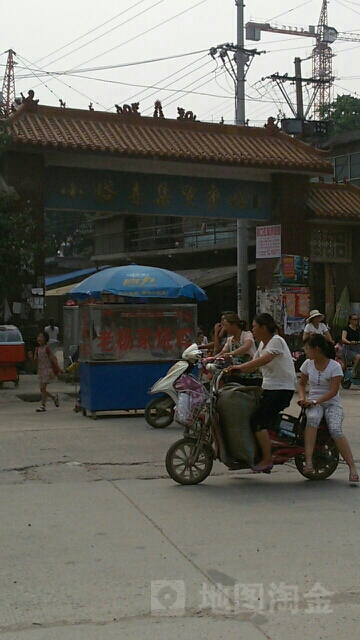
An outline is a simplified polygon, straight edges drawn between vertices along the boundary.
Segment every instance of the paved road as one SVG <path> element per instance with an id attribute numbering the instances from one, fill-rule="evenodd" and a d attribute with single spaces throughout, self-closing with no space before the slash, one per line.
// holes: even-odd
<path id="1" fill-rule="evenodd" d="M 8 384 L 0 392 L 0 496 L 2 508 L 1 533 L 0 635 L 9 640 L 138 640 L 143 637 L 164 640 L 191 635 L 201 640 L 233 637 L 240 640 L 320 638 L 330 640 L 346 635 L 357 636 L 360 602 L 359 575 L 359 488 L 348 486 L 346 466 L 341 464 L 334 476 L 321 483 L 306 482 L 292 466 L 277 467 L 271 476 L 229 471 L 217 462 L 211 475 L 201 486 L 180 487 L 167 477 L 164 467 L 164 456 L 171 443 L 182 435 L 176 424 L 162 431 L 149 428 L 141 416 L 100 416 L 96 421 L 73 412 L 73 387 L 55 382 L 61 403 L 59 410 L 50 405 L 46 414 L 35 413 L 36 403 L 23 401 L 17 396 L 36 397 L 36 376 L 21 376 L 19 390 Z M 360 392 L 356 388 L 341 392 L 346 413 L 345 428 L 358 461 L 360 457 L 359 417 L 360 413 Z"/>

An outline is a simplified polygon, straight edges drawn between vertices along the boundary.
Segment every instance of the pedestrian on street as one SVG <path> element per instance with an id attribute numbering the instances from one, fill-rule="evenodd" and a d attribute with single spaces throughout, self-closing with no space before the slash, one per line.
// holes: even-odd
<path id="1" fill-rule="evenodd" d="M 40 331 L 37 337 L 37 341 L 38 345 L 35 350 L 33 358 L 37 364 L 37 372 L 41 397 L 41 406 L 35 410 L 38 412 L 42 412 L 46 411 L 46 403 L 48 396 L 53 400 L 55 407 L 59 407 L 59 400 L 57 394 L 51 394 L 47 389 L 47 385 L 57 378 L 53 371 L 52 364 L 52 355 L 48 345 L 49 337 L 46 331 Z"/>
<path id="2" fill-rule="evenodd" d="M 59 341 L 59 335 L 60 331 L 58 326 L 56 326 L 53 318 L 49 318 L 48 323 L 44 330 L 46 331 L 49 337 L 48 344 L 50 349 L 52 349 L 52 350 L 58 345 Z"/>
<path id="3" fill-rule="evenodd" d="M 306 320 L 306 325 L 304 329 L 303 336 L 303 340 L 304 342 L 309 335 L 318 334 L 323 335 L 328 342 L 333 343 L 332 338 L 328 328 L 326 324 L 322 322 L 325 318 L 324 314 L 323 314 L 316 309 L 310 311 L 310 315 Z"/>

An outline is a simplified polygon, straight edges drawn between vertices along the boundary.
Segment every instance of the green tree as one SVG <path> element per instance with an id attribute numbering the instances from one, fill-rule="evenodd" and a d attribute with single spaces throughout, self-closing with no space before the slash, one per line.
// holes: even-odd
<path id="1" fill-rule="evenodd" d="M 30 281 L 32 276 L 35 272 L 35 266 L 37 258 L 41 251 L 37 230 L 32 208 L 30 203 L 23 203 L 20 198 L 10 194 L 5 191 L 0 191 L 0 302 L 5 298 L 14 299 L 21 295 L 22 285 Z M 11 143 L 11 137 L 4 128 L 4 123 L 0 122 L 0 156 L 4 154 L 7 148 Z"/>
<path id="2" fill-rule="evenodd" d="M 32 210 L 29 206 L 25 206 L 17 199 L 3 192 L 0 196 L 0 300 L 5 298 L 14 299 L 20 297 L 22 285 L 32 280 L 31 276 L 35 273 L 35 265 L 36 255 L 40 248 L 36 243 L 36 225 L 32 214 Z"/>
<path id="3" fill-rule="evenodd" d="M 332 122 L 331 129 L 331 133 L 340 133 L 342 132 L 360 129 L 360 99 L 349 95 L 338 95 L 336 99 L 331 103 L 326 104 L 320 108 L 320 119 L 329 120 Z"/>

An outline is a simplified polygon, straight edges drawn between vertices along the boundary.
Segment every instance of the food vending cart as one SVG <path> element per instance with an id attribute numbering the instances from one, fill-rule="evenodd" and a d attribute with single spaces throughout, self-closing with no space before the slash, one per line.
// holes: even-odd
<path id="1" fill-rule="evenodd" d="M 2 387 L 3 382 L 10 381 L 14 382 L 14 386 L 18 386 L 19 380 L 18 366 L 25 360 L 25 347 L 23 339 L 19 329 L 13 325 L 0 325 L 0 387 Z"/>
<path id="2" fill-rule="evenodd" d="M 150 398 L 147 391 L 157 379 L 165 374 L 171 365 L 180 358 L 183 351 L 195 339 L 197 327 L 197 304 L 161 304 L 117 304 L 91 303 L 79 307 L 80 332 L 79 355 L 80 403 L 84 416 L 89 411 L 95 419 L 99 411 L 111 411 L 144 409 Z"/>

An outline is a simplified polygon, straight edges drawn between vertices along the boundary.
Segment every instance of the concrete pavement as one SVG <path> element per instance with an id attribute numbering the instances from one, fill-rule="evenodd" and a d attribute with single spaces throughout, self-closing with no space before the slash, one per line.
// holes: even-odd
<path id="1" fill-rule="evenodd" d="M 314 484 L 303 479 L 293 466 L 277 467 L 270 477 L 243 472 L 229 472 L 218 462 L 211 475 L 201 486 L 181 487 L 169 479 L 163 466 L 168 446 L 183 434 L 176 424 L 160 431 L 149 428 L 141 416 L 99 416 L 97 421 L 72 412 L 74 387 L 58 381 L 52 386 L 60 395 L 60 409 L 50 403 L 47 413 L 37 415 L 35 402 L 25 402 L 18 397 L 34 398 L 38 392 L 36 376 L 21 376 L 18 390 L 6 383 L 0 393 L 0 496 L 2 508 L 1 532 L 0 636 L 10 640 L 121 640 L 137 640 L 142 637 L 164 640 L 191 635 L 199 639 L 236 638 L 240 640 L 321 638 L 327 640 L 357 633 L 360 602 L 358 551 L 359 545 L 359 489 L 347 486 L 347 470 L 343 464 L 329 480 Z M 357 388 L 341 392 L 346 414 L 345 429 L 356 457 L 360 458 L 359 418 L 360 414 L 360 393 Z"/>

